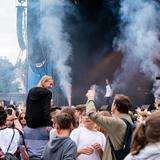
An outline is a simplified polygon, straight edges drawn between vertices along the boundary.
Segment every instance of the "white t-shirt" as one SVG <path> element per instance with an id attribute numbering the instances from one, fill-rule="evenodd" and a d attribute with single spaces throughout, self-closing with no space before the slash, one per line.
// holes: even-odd
<path id="1" fill-rule="evenodd" d="M 112 90 L 111 86 L 110 85 L 106 85 L 106 90 L 105 97 L 111 97 L 113 93 Z"/>
<path id="2" fill-rule="evenodd" d="M 1 129 L 0 132 L 0 147 L 4 153 L 6 153 L 12 138 L 13 134 L 13 129 L 11 128 L 4 128 L 6 129 Z M 18 130 L 16 129 L 14 129 L 15 133 L 14 137 L 11 144 L 8 152 L 13 154 L 14 153 L 15 153 L 19 144 L 20 140 L 20 135 Z"/>
<path id="3" fill-rule="evenodd" d="M 70 135 L 70 137 L 76 144 L 78 149 L 79 148 L 88 147 L 96 143 L 99 143 L 101 145 L 103 152 L 105 147 L 106 141 L 106 139 L 102 132 L 96 131 L 92 131 L 83 126 L 84 127 L 78 127 L 78 128 L 73 130 Z M 95 150 L 93 153 L 89 155 L 81 154 L 77 157 L 77 160 L 100 160 L 100 158 L 97 152 Z"/>

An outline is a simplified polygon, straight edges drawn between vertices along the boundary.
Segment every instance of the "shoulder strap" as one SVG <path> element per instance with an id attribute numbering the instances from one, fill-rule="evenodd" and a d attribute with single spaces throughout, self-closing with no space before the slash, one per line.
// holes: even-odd
<path id="1" fill-rule="evenodd" d="M 113 160 L 115 156 L 114 157 L 114 152 L 115 150 L 113 145 L 109 136 L 108 135 L 108 139 L 111 149 L 111 153 Z"/>
<path id="2" fill-rule="evenodd" d="M 15 130 L 13 128 L 13 133 L 12 138 L 9 145 L 7 149 L 7 153 L 8 152 L 12 142 L 15 134 Z"/>
<path id="3" fill-rule="evenodd" d="M 128 141 L 126 140 L 130 137 L 128 137 L 131 131 L 131 123 L 127 120 L 124 118 L 120 118 L 125 122 L 126 126 L 127 126 L 125 135 L 122 145 L 123 148 L 122 149 L 125 147 L 125 143 Z"/>
<path id="4" fill-rule="evenodd" d="M 3 127 L 5 128 L 0 128 L 0 130 L 3 130 L 7 128 L 8 127 Z"/>
<path id="5" fill-rule="evenodd" d="M 130 125 L 132 125 L 128 122 L 129 121 L 123 118 L 121 118 L 125 123 L 127 127 L 126 130 L 126 131 L 123 142 L 122 143 L 122 150 L 125 146 L 126 141 L 127 142 L 128 135 L 130 131 Z M 110 138 L 108 136 L 108 138 L 112 151 L 116 151 L 115 150 Z"/>

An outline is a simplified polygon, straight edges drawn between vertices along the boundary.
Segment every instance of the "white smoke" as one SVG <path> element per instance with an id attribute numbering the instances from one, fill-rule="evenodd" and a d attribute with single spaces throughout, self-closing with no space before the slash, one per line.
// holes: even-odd
<path id="1" fill-rule="evenodd" d="M 72 83 L 71 72 L 71 68 L 68 64 L 69 59 L 70 60 L 72 53 L 72 47 L 69 41 L 70 38 L 68 34 L 64 30 L 63 22 L 65 17 L 66 11 L 71 10 L 70 4 L 68 3 L 64 0 L 49 0 L 45 1 L 45 8 L 43 3 L 43 8 L 42 27 L 42 31 L 41 36 L 42 34 L 42 39 L 45 37 L 51 53 L 50 54 L 53 61 L 53 65 L 58 77 L 60 86 L 62 90 L 68 101 L 68 102 L 70 106 L 71 92 L 72 86 L 71 81 Z"/>
<path id="2" fill-rule="evenodd" d="M 121 36 L 116 42 L 119 48 L 124 54 L 124 61 L 122 66 L 123 74 L 124 78 L 128 76 L 128 74 L 132 72 L 137 66 L 139 66 L 141 71 L 142 72 L 154 81 L 155 81 L 153 90 L 155 92 L 160 91 L 160 84 L 157 82 L 155 80 L 157 75 L 160 75 L 160 70 L 157 65 L 156 66 L 155 59 L 160 60 L 160 42 L 159 38 L 160 34 L 160 8 L 156 2 L 155 1 L 143 0 L 121 0 L 120 9 L 120 14 L 121 22 L 120 26 Z"/>

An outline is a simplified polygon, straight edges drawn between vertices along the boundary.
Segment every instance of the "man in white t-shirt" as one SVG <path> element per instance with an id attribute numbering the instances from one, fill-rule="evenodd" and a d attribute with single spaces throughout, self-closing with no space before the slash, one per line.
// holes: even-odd
<path id="1" fill-rule="evenodd" d="M 107 106 L 111 105 L 111 100 L 113 92 L 111 86 L 111 85 L 108 79 L 106 79 L 106 89 L 105 96 L 104 96 L 106 100 L 106 105 L 109 105 Z"/>
<path id="2" fill-rule="evenodd" d="M 83 126 L 79 127 L 75 129 L 71 132 L 70 137 L 76 144 L 78 149 L 77 150 L 77 160 L 101 160 L 105 146 L 106 142 L 106 139 L 104 135 L 100 132 L 95 129 L 95 123 L 84 113 L 83 112 L 82 119 Z"/>

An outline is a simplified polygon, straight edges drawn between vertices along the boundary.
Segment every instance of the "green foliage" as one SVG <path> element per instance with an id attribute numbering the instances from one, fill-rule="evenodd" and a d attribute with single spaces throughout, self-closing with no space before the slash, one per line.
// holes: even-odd
<path id="1" fill-rule="evenodd" d="M 17 76 L 16 78 L 15 67 L 15 66 L 6 59 L 4 58 L 0 58 L 0 92 L 18 92 L 19 86 L 19 84 L 16 80 Z"/>

